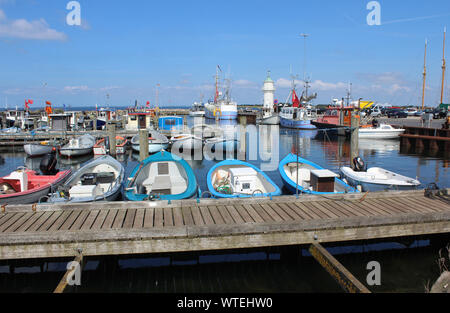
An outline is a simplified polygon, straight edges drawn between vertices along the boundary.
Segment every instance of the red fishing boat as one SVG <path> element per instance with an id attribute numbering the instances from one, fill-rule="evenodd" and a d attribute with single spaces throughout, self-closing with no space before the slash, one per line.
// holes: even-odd
<path id="1" fill-rule="evenodd" d="M 46 175 L 39 175 L 34 171 L 24 168 L 20 168 L 9 175 L 1 178 L 0 179 L 0 205 L 11 204 L 32 204 L 37 203 L 51 192 L 51 190 L 56 188 L 63 183 L 69 177 L 72 172 L 71 170 L 61 171 L 54 175 L 44 176 Z"/>

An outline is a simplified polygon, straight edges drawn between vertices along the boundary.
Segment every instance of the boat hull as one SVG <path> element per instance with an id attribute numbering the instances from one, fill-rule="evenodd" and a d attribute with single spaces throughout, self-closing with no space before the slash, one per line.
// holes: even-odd
<path id="1" fill-rule="evenodd" d="M 24 150 L 26 154 L 33 157 L 34 156 L 40 156 L 48 154 L 52 152 L 53 147 L 51 146 L 42 145 L 32 144 L 28 144 L 24 146 Z"/>
<path id="2" fill-rule="evenodd" d="M 359 138 L 362 139 L 396 139 L 400 137 L 398 136 L 402 134 L 406 131 L 404 130 L 391 130 L 387 131 L 379 130 L 368 130 L 360 129 L 359 132 Z"/>
<path id="3" fill-rule="evenodd" d="M 91 154 L 93 150 L 93 148 L 61 148 L 60 150 L 60 154 L 67 157 L 81 156 L 84 155 Z"/>
<path id="4" fill-rule="evenodd" d="M 279 125 L 280 123 L 281 118 L 280 117 L 278 114 L 274 114 L 274 115 L 268 117 L 264 117 L 258 120 L 257 122 L 262 125 Z"/>
<path id="5" fill-rule="evenodd" d="M 298 120 L 288 119 L 281 117 L 280 118 L 280 124 L 282 127 L 296 129 L 302 129 L 307 130 L 309 129 L 314 130 L 318 128 L 310 122 L 312 121 L 310 120 Z"/>
<path id="6" fill-rule="evenodd" d="M 149 143 L 149 153 L 152 154 L 159 152 L 162 150 L 167 150 L 169 146 L 169 144 L 167 143 L 162 144 L 158 143 L 158 144 L 153 143 Z M 132 145 L 132 149 L 137 152 L 140 152 L 140 145 Z"/>
<path id="7" fill-rule="evenodd" d="M 216 117 L 214 114 L 215 113 L 208 109 L 206 109 L 205 112 L 205 117 L 209 119 L 220 120 L 236 120 L 238 116 L 238 112 L 236 111 L 222 111 L 220 114 L 216 113 Z"/>
<path id="8" fill-rule="evenodd" d="M 185 139 L 177 140 L 173 142 L 172 147 L 172 151 L 176 151 L 177 150 L 182 151 L 186 151 L 199 150 L 203 148 L 203 140 L 202 140 L 198 138 L 187 138 Z"/>

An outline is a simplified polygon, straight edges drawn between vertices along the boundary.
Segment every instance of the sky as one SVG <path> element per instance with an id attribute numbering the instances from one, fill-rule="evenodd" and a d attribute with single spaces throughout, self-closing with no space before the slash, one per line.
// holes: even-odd
<path id="1" fill-rule="evenodd" d="M 305 73 L 311 82 L 311 92 L 319 94 L 314 104 L 328 104 L 332 99 L 345 97 L 350 82 L 353 99 L 371 100 L 382 104 L 403 105 L 421 105 L 425 39 L 428 39 L 426 105 L 435 106 L 440 102 L 443 33 L 444 27 L 450 26 L 450 0 L 379 0 L 381 25 L 368 25 L 367 16 L 374 10 L 366 8 L 370 0 L 333 1 L 329 0 L 304 1 L 300 0 L 226 0 L 157 1 L 149 0 L 80 0 L 81 25 L 70 26 L 65 19 L 72 10 L 67 9 L 68 0 L 0 0 L 0 108 L 22 106 L 25 99 L 32 99 L 35 107 L 43 106 L 46 100 L 57 106 L 128 106 L 149 101 L 155 105 L 158 83 L 160 107 L 178 105 L 189 106 L 195 101 L 206 101 L 214 97 L 214 81 L 217 65 L 221 67 L 220 77 L 231 79 L 231 96 L 239 104 L 261 104 L 263 100 L 262 85 L 270 69 L 271 77 L 276 83 L 276 99 L 283 103 L 289 95 L 292 76 L 296 76 L 297 89 L 301 92 Z M 450 102 L 450 88 L 446 78 L 444 102 Z M 310 35 L 305 40 L 301 33 Z M 450 50 L 450 37 L 446 44 Z"/>

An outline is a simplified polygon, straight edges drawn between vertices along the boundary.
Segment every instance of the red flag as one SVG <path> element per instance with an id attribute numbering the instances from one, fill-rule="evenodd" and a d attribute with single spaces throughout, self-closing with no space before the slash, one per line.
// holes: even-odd
<path id="1" fill-rule="evenodd" d="M 28 100 L 29 105 L 30 104 L 33 104 L 33 100 Z"/>
<path id="2" fill-rule="evenodd" d="M 50 101 L 46 101 L 46 104 L 51 106 L 51 102 Z"/>
<path id="3" fill-rule="evenodd" d="M 147 101 L 146 105 L 149 109 L 150 105 L 150 101 Z"/>
<path id="4" fill-rule="evenodd" d="M 25 109 L 27 110 L 31 109 L 30 108 L 28 104 L 29 104 L 29 100 L 25 100 Z"/>
<path id="5" fill-rule="evenodd" d="M 294 89 L 293 91 L 293 97 L 292 101 L 293 103 L 293 107 L 294 107 L 298 108 L 300 104 L 299 98 L 298 97 Z"/>

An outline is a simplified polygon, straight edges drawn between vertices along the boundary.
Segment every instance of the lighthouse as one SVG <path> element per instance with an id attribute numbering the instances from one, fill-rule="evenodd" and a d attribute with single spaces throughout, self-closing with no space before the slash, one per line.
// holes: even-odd
<path id="1" fill-rule="evenodd" d="M 270 71 L 268 71 L 268 74 L 266 79 L 264 82 L 263 90 L 264 96 L 264 110 L 267 111 L 273 111 L 274 101 L 275 87 L 274 82 L 271 78 L 270 75 Z"/>

